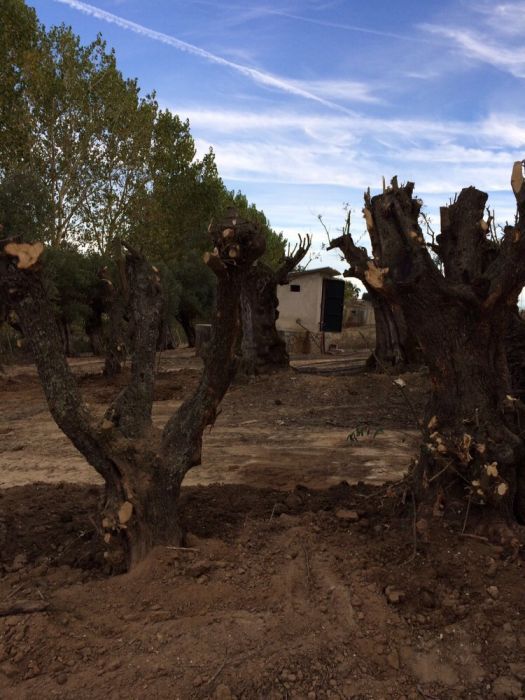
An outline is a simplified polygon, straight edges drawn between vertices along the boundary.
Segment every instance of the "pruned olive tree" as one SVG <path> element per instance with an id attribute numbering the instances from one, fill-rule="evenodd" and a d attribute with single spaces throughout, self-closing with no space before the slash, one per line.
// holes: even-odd
<path id="1" fill-rule="evenodd" d="M 396 371 L 401 371 L 420 362 L 421 356 L 416 340 L 409 330 L 406 323 L 400 306 L 392 299 L 387 298 L 376 291 L 369 283 L 365 275 L 367 254 L 365 250 L 355 245 L 350 235 L 350 213 L 348 213 L 341 237 L 329 241 L 327 251 L 338 247 L 350 266 L 343 276 L 359 279 L 365 288 L 374 309 L 375 331 L 375 347 L 367 361 L 367 368 L 382 371 L 392 369 Z"/>
<path id="2" fill-rule="evenodd" d="M 488 224 L 484 217 L 487 194 L 472 187 L 464 188 L 450 205 L 441 208 L 441 232 L 436 241 L 436 250 L 443 267 L 442 272 L 431 257 L 418 222 L 422 202 L 413 196 L 414 183 L 399 186 L 395 177 L 387 190 L 376 196 L 365 195 L 365 217 L 372 246 L 372 256 L 355 245 L 349 232 L 336 243 L 344 254 L 351 250 L 351 264 L 376 293 L 401 308 L 409 330 L 417 339 L 430 372 L 431 394 L 424 422 L 425 438 L 413 474 L 415 491 L 422 500 L 466 495 L 471 501 L 491 505 L 493 511 L 525 522 L 525 457 L 522 404 L 512 396 L 505 344 L 509 308 L 514 308 L 525 281 L 525 184 L 522 163 L 516 162 L 513 169 L 512 186 L 517 202 L 516 222 L 505 227 L 502 240 L 496 244 L 487 234 Z"/>
<path id="3" fill-rule="evenodd" d="M 288 366 L 289 360 L 285 342 L 278 334 L 276 323 L 279 315 L 278 308 L 277 285 L 288 283 L 288 276 L 304 258 L 311 246 L 311 239 L 308 234 L 304 239 L 299 235 L 299 243 L 292 249 L 288 248 L 279 265 L 275 270 L 268 264 L 260 260 L 252 266 L 244 278 L 241 296 L 242 320 L 242 370 L 246 375 L 262 374 Z"/>
<path id="4" fill-rule="evenodd" d="M 236 351 L 240 329 L 240 297 L 243 280 L 254 262 L 264 251 L 265 239 L 258 226 L 237 217 L 231 210 L 226 219 L 209 227 L 215 249 L 205 255 L 205 262 L 217 276 L 217 299 L 212 334 L 201 379 L 195 391 L 180 407 L 161 430 L 151 423 L 155 374 L 155 354 L 162 303 L 162 294 L 157 273 L 141 254 L 127 245 L 126 265 L 130 296 L 131 376 L 129 383 L 118 395 L 100 420 L 94 415 L 83 400 L 65 357 L 56 321 L 43 286 L 40 258 L 43 244 L 3 243 L 0 254 L 0 294 L 16 312 L 30 345 L 50 410 L 58 426 L 104 479 L 105 493 L 102 511 L 102 526 L 110 558 L 124 552 L 127 567 L 131 567 L 145 556 L 153 546 L 181 541 L 181 532 L 178 517 L 178 499 L 181 483 L 187 471 L 201 462 L 202 435 L 206 426 L 214 423 L 218 407 L 234 375 L 237 362 Z"/>

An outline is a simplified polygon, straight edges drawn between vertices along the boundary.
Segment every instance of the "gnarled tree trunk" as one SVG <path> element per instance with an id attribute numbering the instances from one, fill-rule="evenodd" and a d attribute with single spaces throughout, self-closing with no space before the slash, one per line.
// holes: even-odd
<path id="1" fill-rule="evenodd" d="M 512 398 L 505 344 L 509 306 L 514 307 L 525 280 L 525 190 L 521 162 L 514 165 L 512 182 L 518 205 L 517 225 L 507 227 L 499 246 L 487 237 L 488 224 L 483 218 L 487 195 L 472 187 L 464 189 L 451 205 L 441 209 L 441 230 L 435 249 L 444 266 L 444 273 L 437 268 L 428 251 L 418 221 L 421 201 L 413 197 L 413 183 L 398 187 L 396 178 L 383 194 L 373 197 L 365 195 L 365 216 L 372 245 L 373 258 L 355 245 L 349 232 L 337 243 L 342 250 L 352 249 L 352 264 L 376 292 L 401 308 L 408 328 L 417 339 L 430 372 L 431 396 L 424 422 L 425 439 L 413 474 L 416 493 L 422 499 L 466 497 L 471 501 L 490 505 L 498 513 L 525 521 L 525 449 L 520 423 L 521 405 Z"/>
<path id="2" fill-rule="evenodd" d="M 343 235 L 331 241 L 328 250 L 339 248 L 350 266 L 343 276 L 358 278 L 365 287 L 374 308 L 375 332 L 375 348 L 369 357 L 366 364 L 367 368 L 382 371 L 392 369 L 399 373 L 416 364 L 421 364 L 421 355 L 416 339 L 407 326 L 401 306 L 394 300 L 379 293 L 368 281 L 366 277 L 366 263 L 368 256 L 364 248 L 357 247 L 353 242 L 350 233 L 350 219 L 348 215 L 344 230 Z"/>
<path id="3" fill-rule="evenodd" d="M 196 335 L 194 321 L 192 317 L 185 308 L 181 306 L 178 311 L 176 317 L 183 329 L 186 336 L 189 348 L 195 347 Z"/>
<path id="4" fill-rule="evenodd" d="M 180 485 L 187 471 L 201 461 L 202 434 L 206 426 L 214 422 L 218 406 L 232 379 L 236 368 L 236 350 L 240 329 L 239 303 L 243 277 L 251 265 L 264 251 L 265 239 L 258 227 L 240 219 L 231 211 L 226 220 L 211 230 L 215 253 L 206 255 L 206 261 L 218 277 L 217 310 L 202 377 L 196 390 L 169 420 L 162 431 L 153 426 L 151 419 L 155 373 L 155 354 L 159 327 L 162 298 L 157 272 L 140 254 L 128 247 L 126 266 L 129 291 L 132 361 L 130 382 L 119 394 L 100 421 L 95 417 L 84 402 L 65 358 L 57 324 L 45 293 L 37 259 L 31 265 L 23 266 L 17 243 L 5 245 L 0 253 L 0 293 L 16 311 L 25 335 L 29 339 L 49 408 L 58 426 L 103 478 L 106 486 L 102 517 L 102 525 L 109 558 L 117 564 L 123 553 L 126 566 L 130 567 L 143 558 L 153 546 L 180 542 L 181 534 L 177 516 Z"/>
<path id="5" fill-rule="evenodd" d="M 289 359 L 284 340 L 280 337 L 276 328 L 276 322 L 278 315 L 277 281 L 274 271 L 267 265 L 260 261 L 250 269 L 245 277 L 241 294 L 242 338 L 241 348 L 242 360 L 241 368 L 244 373 L 251 375 L 263 373 L 288 366 Z"/>
<path id="6" fill-rule="evenodd" d="M 126 319 L 127 307 L 126 300 L 112 287 L 111 296 L 107 299 L 108 327 L 108 331 L 106 340 L 105 359 L 103 373 L 107 378 L 115 378 L 122 370 L 122 366 L 126 360 L 128 352 L 127 344 L 128 338 L 128 332 Z"/>
<path id="7" fill-rule="evenodd" d="M 397 372 L 403 371 L 409 367 L 421 363 L 421 354 L 415 339 L 408 329 L 401 308 L 397 305 L 392 303 L 369 287 L 367 290 L 373 305 L 375 321 L 375 348 L 366 362 L 367 368 L 382 371 L 392 369 Z"/>
<path id="8" fill-rule="evenodd" d="M 519 314 L 518 308 L 515 307 L 508 310 L 508 321 L 505 336 L 505 345 L 508 365 L 510 374 L 511 388 L 512 395 L 519 398 L 523 401 L 525 397 L 525 321 Z"/>
<path id="9" fill-rule="evenodd" d="M 250 269 L 244 277 L 241 298 L 242 328 L 242 339 L 241 350 L 242 358 L 241 369 L 247 375 L 263 374 L 289 366 L 289 358 L 285 343 L 277 331 L 276 324 L 279 315 L 278 306 L 277 285 L 288 283 L 288 275 L 300 262 L 309 250 L 311 240 L 309 236 L 304 240 L 299 236 L 299 245 L 287 253 L 278 269 L 274 271 L 266 264 L 260 261 Z"/>
<path id="10" fill-rule="evenodd" d="M 107 269 L 103 268 L 100 274 L 102 280 L 105 284 L 105 306 L 108 317 L 108 333 L 106 342 L 105 361 L 103 372 L 106 377 L 112 378 L 118 375 L 122 370 L 122 366 L 128 355 L 128 345 L 129 331 L 128 327 L 129 317 L 128 309 L 130 301 L 130 292 L 121 245 L 115 242 L 116 283 L 113 283 L 107 274 Z"/>

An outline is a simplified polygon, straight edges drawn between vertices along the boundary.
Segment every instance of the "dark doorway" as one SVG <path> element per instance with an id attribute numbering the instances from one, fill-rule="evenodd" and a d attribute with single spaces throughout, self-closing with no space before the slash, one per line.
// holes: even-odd
<path id="1" fill-rule="evenodd" d="M 327 332 L 341 332 L 342 328 L 344 300 L 345 283 L 343 280 L 331 279 L 323 279 L 322 311 L 321 316 L 320 330 Z"/>

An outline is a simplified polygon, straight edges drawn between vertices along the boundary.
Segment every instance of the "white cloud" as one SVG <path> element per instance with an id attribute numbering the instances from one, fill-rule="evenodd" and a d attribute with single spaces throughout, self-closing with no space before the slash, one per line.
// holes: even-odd
<path id="1" fill-rule="evenodd" d="M 360 82 L 343 80 L 327 80 L 323 81 L 313 80 L 311 81 L 294 81 L 295 85 L 331 100 L 338 100 L 359 102 L 376 103 L 381 102 L 381 99 L 373 93 L 369 85 Z"/>
<path id="2" fill-rule="evenodd" d="M 492 1 L 482 5 L 474 5 L 474 9 L 485 16 L 485 21 L 488 27 L 496 31 L 500 34 L 518 36 L 522 39 L 525 28 L 525 2 L 522 0 L 515 2 L 509 2 L 494 4 Z"/>
<path id="3" fill-rule="evenodd" d="M 453 16 L 451 23 L 427 23 L 418 26 L 431 34 L 450 40 L 466 58 L 487 64 L 521 79 L 525 77 L 525 49 L 523 45 L 523 34 L 525 30 L 525 3 L 521 0 L 516 2 L 496 3 L 489 2 L 469 4 L 470 13 L 462 20 L 461 16 Z"/>
<path id="4" fill-rule="evenodd" d="M 440 194 L 444 200 L 465 186 L 473 185 L 491 192 L 508 192 L 511 164 L 525 155 L 525 123 L 516 119 L 510 114 L 492 114 L 476 123 L 370 118 L 364 116 L 330 116 L 298 114 L 290 111 L 246 112 L 189 109 L 179 111 L 184 117 L 188 116 L 201 154 L 211 146 L 216 154 L 220 172 L 225 179 L 248 183 L 334 187 L 348 191 L 355 200 L 355 193 L 380 184 L 382 174 L 388 179 L 396 173 L 402 180 L 414 180 L 421 195 Z"/>
<path id="5" fill-rule="evenodd" d="M 518 78 L 525 78 L 525 50 L 521 47 L 510 47 L 501 43 L 497 43 L 480 33 L 451 27 L 425 24 L 421 27 L 434 34 L 442 36 L 452 40 L 462 51 L 467 57 L 489 64 L 499 69 L 506 71 Z"/>

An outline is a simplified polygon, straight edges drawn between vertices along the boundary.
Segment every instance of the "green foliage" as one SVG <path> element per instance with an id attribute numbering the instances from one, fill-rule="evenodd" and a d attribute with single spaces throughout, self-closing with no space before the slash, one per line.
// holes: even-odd
<path id="1" fill-rule="evenodd" d="M 239 192 L 229 192 L 220 178 L 212 149 L 199 159 L 188 121 L 158 107 L 154 95 L 141 96 L 137 81 L 124 78 L 118 69 L 115 55 L 100 36 L 86 45 L 65 25 L 46 30 L 22 0 L 4 0 L 0 5 L 0 223 L 5 226 L 2 236 L 21 235 L 27 240 L 41 239 L 55 250 L 47 255 L 49 289 L 57 306 L 57 314 L 66 323 L 83 323 L 91 303 L 89 296 L 98 287 L 93 281 L 101 257 L 110 255 L 116 240 L 127 239 L 144 252 L 162 271 L 169 315 L 174 318 L 183 313 L 191 319 L 208 317 L 213 302 L 215 278 L 202 263 L 202 255 L 209 247 L 208 224 L 233 203 L 244 217 L 258 220 L 267 234 L 266 262 L 276 268 L 284 252 L 284 238 L 272 230 L 265 216 Z"/>
<path id="2" fill-rule="evenodd" d="M 25 65 L 34 62 L 39 36 L 39 27 L 35 12 L 21 0 L 2 0 L 0 7 L 0 172 L 8 163 L 13 164 L 18 168 L 26 162 L 31 138 L 31 127 L 29 111 L 25 98 L 26 76 Z"/>
<path id="3" fill-rule="evenodd" d="M 353 299 L 359 299 L 360 289 L 355 285 L 351 282 L 345 279 L 344 302 L 346 303 Z"/>
<path id="4" fill-rule="evenodd" d="M 129 224 L 129 201 L 145 178 L 143 164 L 151 142 L 151 130 L 157 106 L 152 98 L 140 98 L 136 81 L 125 80 L 117 68 L 114 52 L 108 50 L 101 37 L 84 47 L 69 27 L 61 26 L 45 31 L 32 12 L 21 2 L 10 0 L 0 9 L 0 55 L 7 63 L 7 70 L 0 71 L 0 113 L 3 127 L 0 131 L 0 174 L 7 175 L 14 170 L 26 169 L 41 179 L 47 194 L 50 214 L 40 236 L 53 247 L 69 242 L 95 243 L 101 251 L 111 237 L 124 234 Z"/>
<path id="5" fill-rule="evenodd" d="M 29 241 L 40 239 L 49 220 L 50 214 L 49 200 L 44 184 L 41 179 L 28 171 L 12 169 L 0 181 L 0 223 L 2 227 L 1 238 L 20 237 L 24 240 Z"/>
<path id="6" fill-rule="evenodd" d="M 104 263 L 103 257 L 95 253 L 83 254 L 71 245 L 64 245 L 59 248 L 47 248 L 44 254 L 45 283 L 50 297 L 55 306 L 57 315 L 63 323 L 81 325 L 83 328 L 90 313 L 90 303 L 93 288 L 97 283 L 97 274 Z"/>

